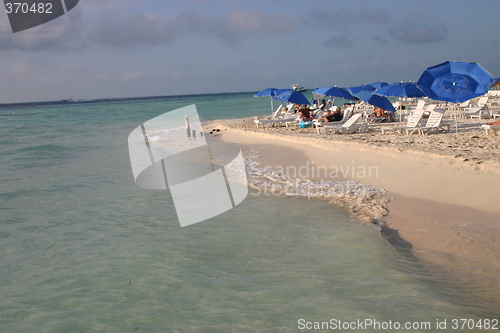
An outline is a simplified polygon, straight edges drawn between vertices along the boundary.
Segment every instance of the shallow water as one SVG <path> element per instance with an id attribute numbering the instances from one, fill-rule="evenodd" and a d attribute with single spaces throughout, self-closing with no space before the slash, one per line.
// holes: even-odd
<path id="1" fill-rule="evenodd" d="M 245 116 L 267 113 L 269 100 L 253 98 L 251 93 L 225 98 L 214 96 L 168 100 L 2 109 L 0 127 L 0 241 L 2 252 L 0 259 L 0 326 L 4 332 L 77 332 L 91 331 L 114 332 L 239 332 L 252 331 L 273 332 L 297 330 L 299 318 L 307 321 L 352 320 L 369 318 L 384 321 L 414 321 L 435 323 L 439 320 L 458 318 L 490 318 L 496 314 L 490 305 L 466 294 L 466 288 L 448 281 L 429 270 L 409 253 L 396 250 L 381 237 L 378 228 L 357 223 L 346 210 L 321 201 L 295 197 L 257 195 L 252 189 L 246 200 L 234 209 L 207 221 L 183 228 L 179 224 L 169 192 L 145 190 L 136 186 L 132 176 L 127 147 L 127 135 L 141 123 L 164 112 L 195 102 L 202 118 L 241 117 L 245 106 L 255 111 Z"/>

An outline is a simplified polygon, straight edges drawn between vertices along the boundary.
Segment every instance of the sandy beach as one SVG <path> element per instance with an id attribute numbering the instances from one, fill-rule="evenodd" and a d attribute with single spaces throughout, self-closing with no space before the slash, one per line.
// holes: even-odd
<path id="1" fill-rule="evenodd" d="M 381 227 L 381 234 L 399 251 L 410 251 L 421 261 L 447 277 L 451 283 L 455 282 L 470 289 L 479 296 L 496 302 L 500 301 L 500 242 L 500 206 L 497 201 L 500 185 L 500 160 L 498 156 L 500 137 L 491 134 L 487 135 L 481 126 L 488 120 L 461 120 L 459 124 L 460 131 L 457 139 L 455 132 L 424 135 L 382 134 L 381 127 L 398 126 L 394 123 L 371 124 L 367 133 L 318 135 L 314 129 L 306 129 L 279 127 L 256 128 L 252 119 L 214 121 L 207 127 L 221 130 L 217 134 L 224 141 L 239 144 L 248 158 L 250 151 L 258 151 L 258 155 L 254 158 L 261 168 L 280 170 L 289 177 L 317 181 L 356 181 L 378 190 L 385 190 L 383 195 L 370 195 L 361 200 L 355 196 L 349 200 L 330 200 L 336 204 L 347 206 L 359 217 L 360 223 L 378 223 Z"/>

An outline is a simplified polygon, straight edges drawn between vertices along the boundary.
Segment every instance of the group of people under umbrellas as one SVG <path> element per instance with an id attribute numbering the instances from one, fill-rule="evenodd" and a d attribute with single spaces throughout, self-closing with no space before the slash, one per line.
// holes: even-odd
<path id="1" fill-rule="evenodd" d="M 446 61 L 440 64 L 427 68 L 417 82 L 403 82 L 390 85 L 383 82 L 353 87 L 347 89 L 336 87 L 325 87 L 314 90 L 313 94 L 356 100 L 362 100 L 374 106 L 374 111 L 377 117 L 383 117 L 392 120 L 392 113 L 396 111 L 394 107 L 386 96 L 403 97 L 427 97 L 434 100 L 455 103 L 460 103 L 487 93 L 490 87 L 494 83 L 493 76 L 477 63 L 473 62 Z M 269 88 L 260 92 L 254 96 L 270 96 L 276 99 L 301 105 L 301 119 L 311 119 L 311 111 L 305 106 L 311 103 L 300 92 L 287 90 L 276 93 L 277 89 Z M 332 115 L 332 111 L 328 115 L 325 113 L 323 120 L 338 119 L 339 115 Z M 335 109 L 333 114 L 338 113 Z"/>
<path id="2" fill-rule="evenodd" d="M 311 121 L 316 118 L 316 113 L 321 111 L 322 112 L 324 111 L 324 113 L 321 117 L 321 121 L 328 122 L 341 121 L 343 117 L 340 107 L 335 106 L 327 110 L 323 111 L 326 106 L 326 103 L 322 103 L 317 110 L 312 110 L 305 105 L 298 107 L 296 111 L 300 114 L 301 121 Z"/>

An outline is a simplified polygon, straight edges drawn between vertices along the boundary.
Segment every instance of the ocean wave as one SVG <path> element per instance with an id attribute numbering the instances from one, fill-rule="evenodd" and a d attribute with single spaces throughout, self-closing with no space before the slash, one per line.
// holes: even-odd
<path id="1" fill-rule="evenodd" d="M 41 145 L 33 146 L 22 148 L 19 150 L 26 151 L 36 151 L 55 152 L 68 151 L 73 150 L 70 148 L 65 146 L 53 144 L 45 144 Z"/>
<path id="2" fill-rule="evenodd" d="M 28 146 L 17 148 L 14 147 L 8 150 L 6 149 L 0 152 L 0 161 L 4 166 L 6 170 L 15 170 L 37 168 L 46 168 L 58 165 L 60 165 L 63 161 L 76 156 L 75 149 L 66 146 L 54 144 L 40 144 L 42 145 Z M 8 146 L 3 146 L 4 148 Z"/>
<path id="3" fill-rule="evenodd" d="M 89 185 L 83 184 L 68 184 L 64 185 L 58 184 L 54 184 L 46 185 L 42 187 L 37 187 L 40 185 L 32 184 L 28 184 L 21 187 L 17 187 L 9 189 L 3 189 L 0 193 L 0 201 L 10 201 L 21 198 L 29 198 L 31 199 L 45 197 L 45 198 L 50 197 L 56 195 L 67 195 L 77 190 L 85 189 L 89 187 Z"/>
<path id="4" fill-rule="evenodd" d="M 73 150 L 72 148 L 65 146 L 53 144 L 41 144 L 43 145 L 38 145 L 19 148 L 2 152 L 1 155 L 7 156 L 8 155 L 16 155 L 20 157 L 35 157 L 46 157 L 47 154 L 51 155 L 69 152 Z"/>
<path id="5" fill-rule="evenodd" d="M 258 190 L 259 194 L 278 196 L 279 195 L 302 196 L 311 199 L 321 199 L 345 208 L 349 209 L 355 217 L 364 222 L 368 222 L 376 224 L 380 226 L 384 226 L 384 217 L 388 215 L 387 205 L 392 199 L 384 189 L 377 189 L 368 184 L 364 184 L 356 181 L 312 181 L 308 179 L 301 179 L 288 176 L 279 171 L 268 168 L 259 168 L 256 159 L 259 155 L 258 151 L 251 147 L 250 154 L 245 160 L 248 177 L 248 183 L 250 187 Z"/>

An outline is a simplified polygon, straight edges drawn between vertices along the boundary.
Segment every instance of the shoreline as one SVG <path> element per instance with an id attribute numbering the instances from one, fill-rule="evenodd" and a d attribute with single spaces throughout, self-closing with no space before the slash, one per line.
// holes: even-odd
<path id="1" fill-rule="evenodd" d="M 416 135 L 399 137 L 369 133 L 372 137 L 366 141 L 359 134 L 349 135 L 330 135 L 328 139 L 310 131 L 303 133 L 286 133 L 284 129 L 259 130 L 248 127 L 249 119 L 214 121 L 208 126 L 222 129 L 218 134 L 225 141 L 238 144 L 242 147 L 256 147 L 261 156 L 257 158 L 262 167 L 290 166 L 307 168 L 336 167 L 338 178 L 334 181 L 354 181 L 387 191 L 385 202 L 380 202 L 380 197 L 374 196 L 382 210 L 375 214 L 383 223 L 377 223 L 381 228 L 381 235 L 399 250 L 412 252 L 421 260 L 455 279 L 467 282 L 478 296 L 500 303 L 499 279 L 500 273 L 500 244 L 496 241 L 500 236 L 500 205 L 496 205 L 500 180 L 500 169 L 494 149 L 485 153 L 469 148 L 470 154 L 480 156 L 473 159 L 451 149 L 443 153 L 437 149 L 411 149 L 407 145 L 404 150 L 399 145 L 388 146 L 387 141 L 417 142 L 421 140 L 439 140 L 446 142 L 453 133 L 432 135 L 422 138 Z M 376 177 L 352 177 L 355 173 L 344 171 L 351 167 L 361 167 L 378 166 Z M 486 137 L 477 132 L 467 133 L 459 143 L 470 140 L 469 136 L 477 136 L 476 141 L 489 140 L 495 145 L 499 143 L 498 137 Z"/>
<path id="2" fill-rule="evenodd" d="M 500 214 L 500 205 L 496 205 L 498 192 L 500 185 L 500 160 L 477 160 L 423 151 L 415 150 L 403 150 L 397 147 L 377 146 L 367 143 L 340 141 L 329 141 L 315 134 L 302 137 L 278 133 L 271 133 L 228 127 L 224 121 L 214 123 L 224 131 L 220 132 L 223 140 L 234 143 L 267 146 L 271 145 L 293 149 L 303 154 L 308 158 L 301 161 L 310 161 L 310 166 L 323 166 L 330 170 L 334 167 L 339 177 L 334 180 L 351 180 L 369 184 L 376 188 L 386 189 L 391 193 L 417 199 L 423 199 L 444 204 L 453 204 L 481 210 L 492 213 Z M 290 159 L 283 161 L 277 160 L 275 151 L 273 158 L 265 160 L 264 163 L 283 166 L 294 165 L 294 160 Z M 352 138 L 354 135 L 330 135 L 333 139 Z M 372 172 L 376 176 L 370 177 L 370 167 L 378 167 L 378 173 Z M 492 137 L 500 145 L 500 139 Z M 366 170 L 366 172 L 357 172 L 357 170 Z"/>

